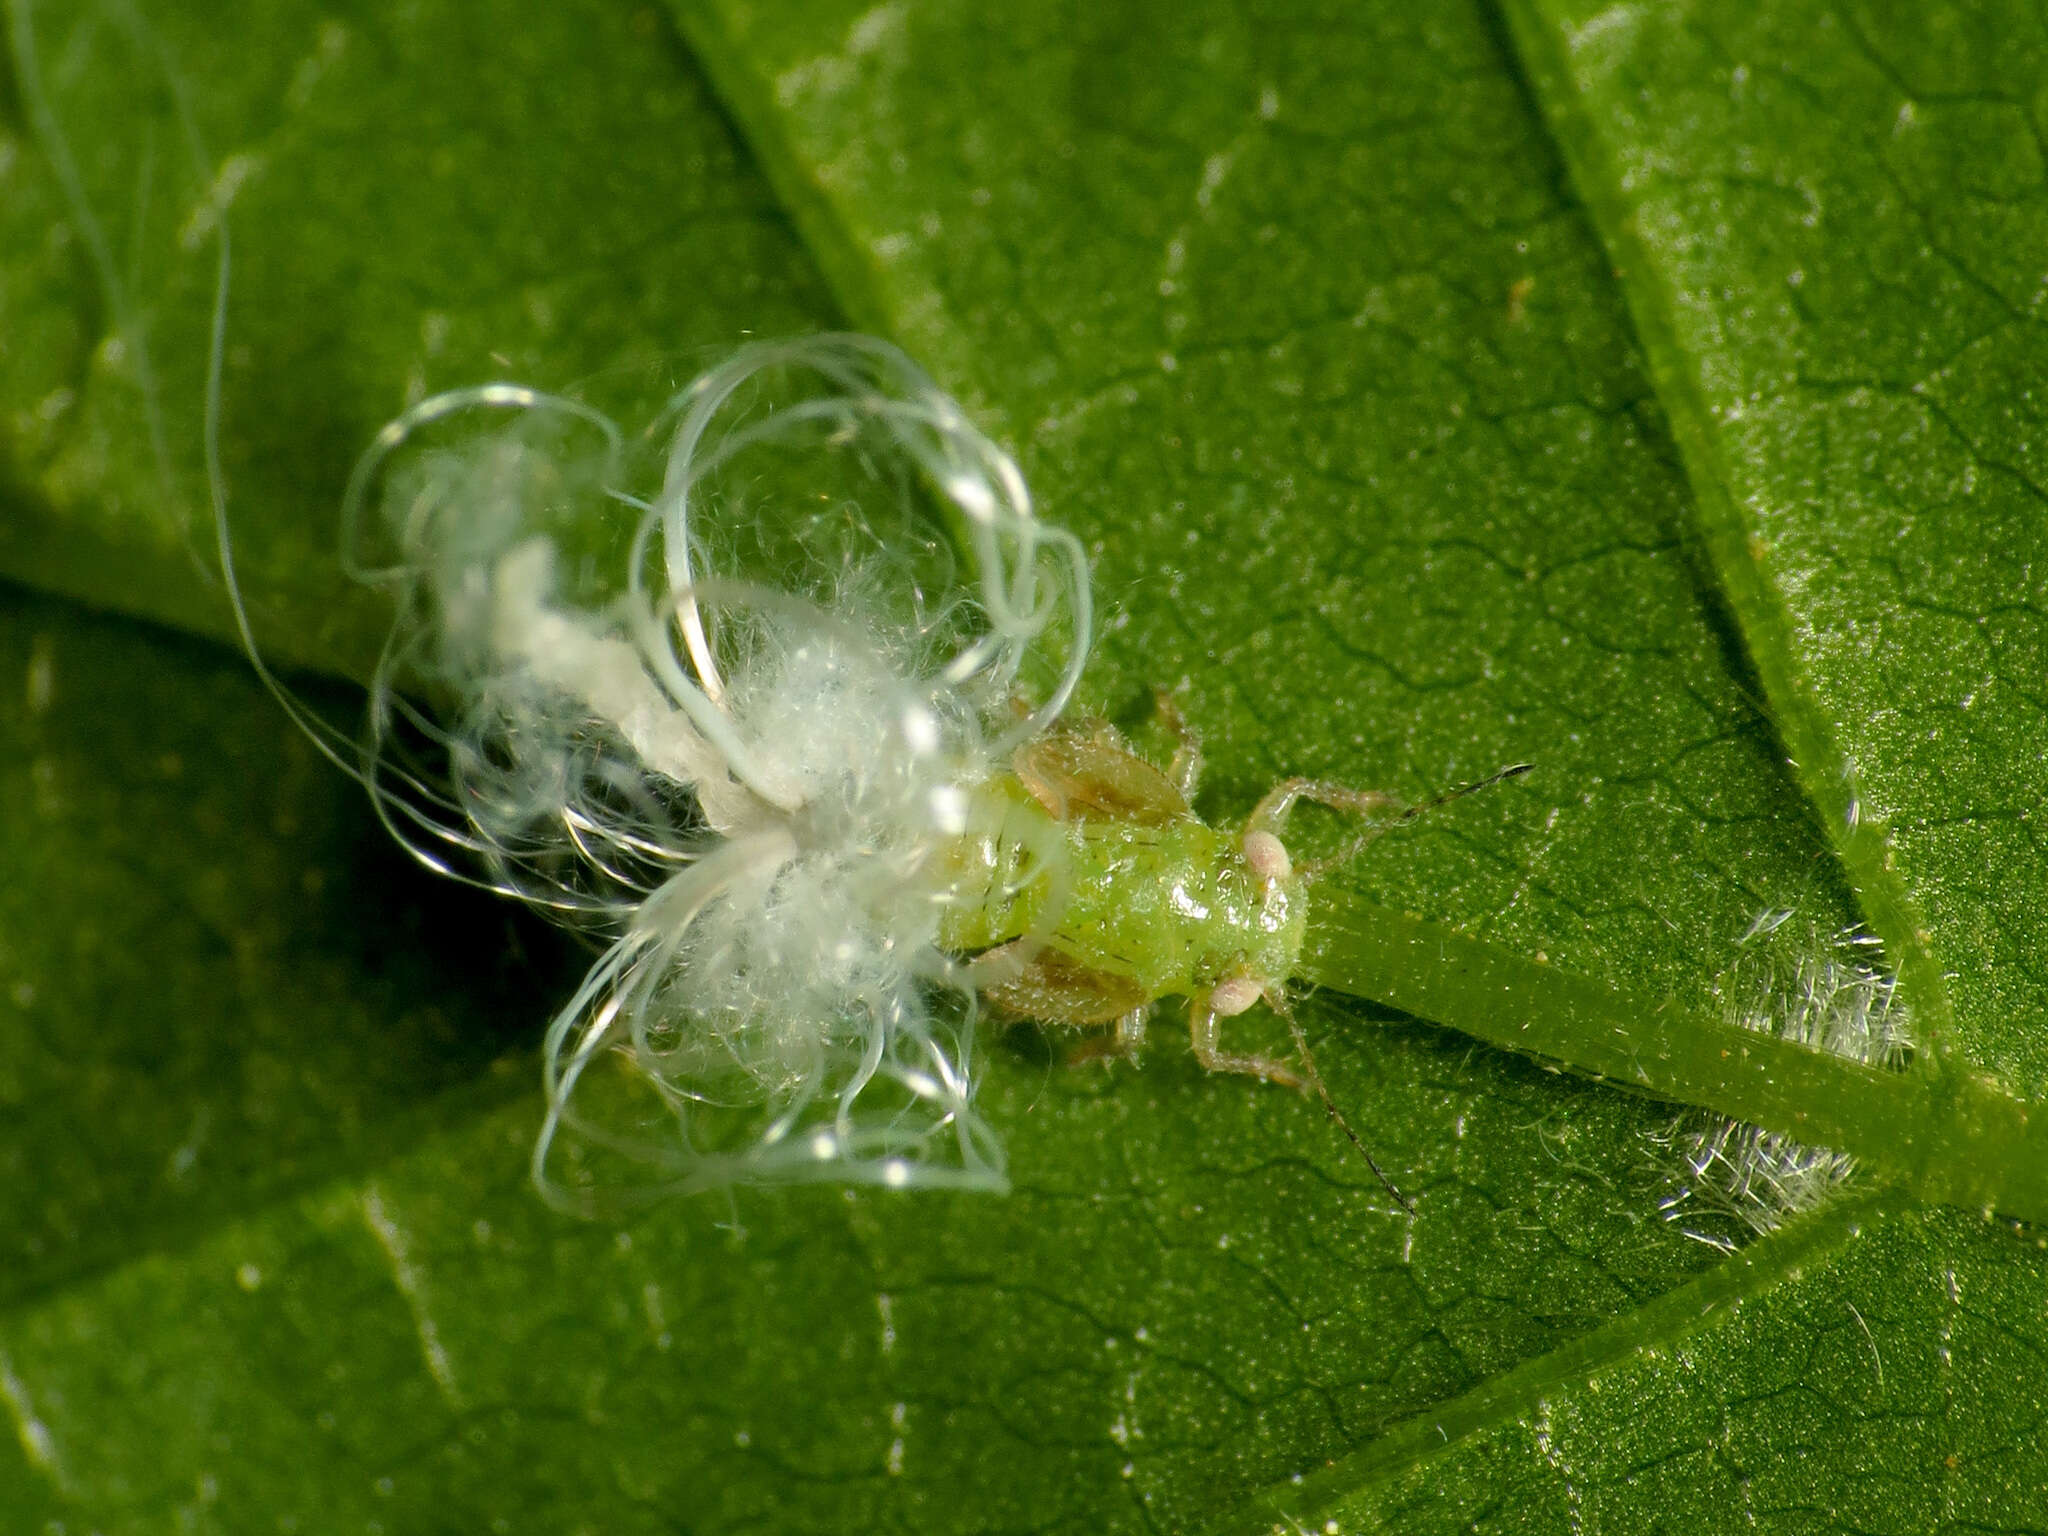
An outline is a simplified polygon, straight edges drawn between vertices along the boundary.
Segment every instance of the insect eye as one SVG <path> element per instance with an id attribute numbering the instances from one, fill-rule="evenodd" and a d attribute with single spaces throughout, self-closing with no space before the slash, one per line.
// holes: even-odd
<path id="1" fill-rule="evenodd" d="M 1287 849 L 1278 836 L 1266 830 L 1253 830 L 1245 834 L 1242 843 L 1242 852 L 1248 866 L 1257 877 L 1268 882 L 1287 880 L 1292 872 L 1292 861 Z"/>
<path id="2" fill-rule="evenodd" d="M 1232 1017 L 1246 1012 L 1260 1000 L 1264 992 L 1259 982 L 1248 976 L 1234 976 L 1219 981 L 1210 995 L 1210 1006 L 1219 1017 Z"/>

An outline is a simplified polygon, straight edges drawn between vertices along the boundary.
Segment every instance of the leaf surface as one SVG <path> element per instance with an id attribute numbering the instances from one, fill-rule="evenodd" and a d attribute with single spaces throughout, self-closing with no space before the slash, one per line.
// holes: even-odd
<path id="1" fill-rule="evenodd" d="M 1588 55 L 1601 18 L 1384 6 L 1039 8 L 678 0 L 672 16 L 551 5 L 481 28 L 458 6 L 311 8 L 150 7 L 214 160 L 239 163 L 226 439 L 246 580 L 279 653 L 359 673 L 378 617 L 346 594 L 330 555 L 336 488 L 377 422 L 421 391 L 503 374 L 641 405 L 707 342 L 848 320 L 899 339 L 1019 452 L 1043 509 L 1089 539 L 1108 612 L 1085 702 L 1141 732 L 1152 686 L 1180 683 L 1212 764 L 1197 806 L 1224 821 L 1294 771 L 1422 796 L 1526 758 L 1536 773 L 1375 843 L 1349 885 L 1519 962 L 1713 1016 L 1739 995 L 1753 919 L 1789 907 L 1808 947 L 1859 921 L 1881 933 L 1930 1032 L 1906 1091 L 1935 1095 L 1968 1064 L 2023 1109 L 2036 1089 L 2025 963 L 1973 890 L 2039 888 L 2022 846 L 2025 773 L 2025 718 L 1987 692 L 1966 781 L 1860 712 L 1884 688 L 1938 700 L 1969 650 L 1933 620 L 1863 670 L 1846 633 L 1929 567 L 1875 537 L 1970 535 L 1903 448 L 1865 466 L 1897 494 L 1838 501 L 1816 444 L 1852 392 L 1782 388 L 1769 438 L 1734 438 L 1722 405 L 1786 376 L 1767 350 L 1895 335 L 1894 393 L 1914 401 L 1912 290 L 1872 282 L 1807 317 L 1741 313 L 1776 224 L 1716 225 L 1702 182 L 1630 180 L 1626 151 L 1681 169 L 1808 153 L 1843 189 L 1804 262 L 1865 260 L 1882 220 L 1876 107 L 1832 130 L 1705 109 L 1729 83 L 1687 13 L 1630 10 L 1626 48 Z M 2041 1253 L 2022 1236 L 1875 1186 L 1727 1257 L 1661 1219 L 1672 1111 L 1367 1005 L 1319 996 L 1307 1016 L 1324 1075 L 1420 1212 L 1409 1220 L 1307 1105 L 1196 1069 L 1164 1018 L 1142 1073 L 1070 1072 L 1026 1036 L 1000 1044 L 984 1091 L 1021 1186 L 1008 1200 L 817 1190 L 663 1207 L 616 1228 L 558 1220 L 523 1184 L 538 1109 L 526 1036 L 577 957 L 403 869 L 231 654 L 26 596 L 3 634 L 23 704 L 0 743 L 10 777 L 3 1129 L 18 1257 L 0 1308 L 0 1503 L 83 1528 L 912 1530 L 1717 1528 L 1888 1529 L 2037 1520 Z M 22 82 L 0 248 L 9 333 L 56 340 L 0 353 L 13 483 L 0 564 L 20 580 L 220 634 L 225 617 L 193 565 L 198 397 L 211 264 L 173 160 L 178 115 L 108 9 L 37 40 L 43 81 L 122 281 L 97 276 Z M 1855 74 L 1874 42 L 1774 6 L 1742 39 L 1751 79 Z M 2032 596 L 2017 577 L 1959 589 L 1991 544 L 1947 563 L 1950 607 L 1998 625 L 2019 677 Z M 2009 234 L 1930 214 L 1992 270 Z M 1811 492 L 1766 529 L 1741 523 L 1801 474 Z M 1966 76 L 1990 42 L 1907 50 Z M 1850 833 L 1832 764 L 1854 762 L 1866 816 Z M 1625 247 L 1656 192 L 1667 240 Z M 151 99 L 155 139 L 110 102 Z M 2025 373 L 2022 324 L 1997 367 Z"/>
<path id="2" fill-rule="evenodd" d="M 1985 1069 L 2036 1094 L 2048 1064 L 2041 965 L 2040 850 L 2029 825 L 2042 793 L 2043 600 L 2048 570 L 2032 381 L 2043 359 L 2037 251 L 2048 219 L 2038 86 L 2048 41 L 2032 10 L 1785 5 L 1724 22 L 1685 5 L 1625 13 L 1581 5 L 1513 6 L 1595 218 L 1613 251 L 1694 483 L 1704 541 L 1807 788 L 1868 908 L 1921 995 L 1923 1042 L 1944 1065 Z"/>

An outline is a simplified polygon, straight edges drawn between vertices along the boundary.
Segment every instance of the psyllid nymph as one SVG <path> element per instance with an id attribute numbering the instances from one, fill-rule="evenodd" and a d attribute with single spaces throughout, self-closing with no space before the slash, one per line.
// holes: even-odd
<path id="1" fill-rule="evenodd" d="M 538 906 L 600 936 L 604 951 L 546 1032 L 546 1118 L 534 1151 L 534 1178 L 552 1201 L 579 1208 L 620 1192 L 592 1171 L 591 1154 L 630 1158 L 643 1192 L 815 1179 L 993 1189 L 1007 1183 L 1003 1146 L 975 1107 L 978 1025 L 991 1013 L 1096 1033 L 1100 1051 L 1135 1053 L 1156 1000 L 1184 995 L 1200 1063 L 1326 1094 L 1286 1005 L 1318 866 L 1297 866 L 1281 836 L 1290 807 L 1303 798 L 1367 815 L 1398 809 L 1386 797 L 1301 778 L 1282 782 L 1235 832 L 1209 827 L 1189 807 L 1199 756 L 1190 734 L 1167 772 L 1143 760 L 1109 726 L 1065 720 L 1092 635 L 1088 559 L 1075 536 L 1036 517 L 1018 468 L 899 350 L 868 337 L 830 335 L 748 346 L 683 389 L 636 438 L 583 402 L 501 383 L 429 397 L 384 428 L 357 467 L 344 502 L 344 546 L 353 574 L 394 593 L 399 614 L 375 677 L 357 770 L 389 828 L 424 862 Z M 1225 1048 L 1222 1022 L 1265 1002 L 1288 1018 L 1300 1052 L 1290 1063 Z"/>

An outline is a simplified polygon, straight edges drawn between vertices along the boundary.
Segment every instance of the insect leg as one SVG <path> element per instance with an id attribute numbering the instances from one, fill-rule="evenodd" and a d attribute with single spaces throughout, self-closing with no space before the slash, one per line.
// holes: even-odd
<path id="1" fill-rule="evenodd" d="M 1218 1008 L 1214 991 L 1190 997 L 1189 1020 L 1192 1049 L 1197 1061 L 1208 1071 L 1258 1077 L 1284 1087 L 1300 1089 L 1305 1086 L 1304 1079 L 1287 1064 L 1259 1056 L 1225 1053 L 1220 1046 L 1220 1024 L 1224 1013 Z"/>
<path id="2" fill-rule="evenodd" d="M 1185 798 L 1191 801 L 1198 786 L 1203 764 L 1200 736 L 1187 721 L 1172 692 L 1164 688 L 1156 688 L 1155 705 L 1163 725 L 1176 739 L 1176 748 L 1168 769 L 1168 775 Z"/>

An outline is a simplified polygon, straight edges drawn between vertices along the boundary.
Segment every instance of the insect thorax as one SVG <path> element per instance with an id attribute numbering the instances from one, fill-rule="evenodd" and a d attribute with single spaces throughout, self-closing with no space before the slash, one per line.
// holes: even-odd
<path id="1" fill-rule="evenodd" d="M 1107 816 L 1057 821 L 1005 772 L 978 787 L 968 830 L 948 857 L 960 872 L 953 902 L 941 924 L 940 944 L 958 953 L 972 954 L 1023 937 L 1036 937 L 1085 968 L 1135 980 L 1149 997 L 1202 991 L 1225 976 L 1248 976 L 1262 983 L 1285 983 L 1297 965 L 1306 928 L 1306 895 L 1299 877 L 1265 882 L 1248 869 L 1236 837 L 1191 817 L 1156 826 Z"/>

